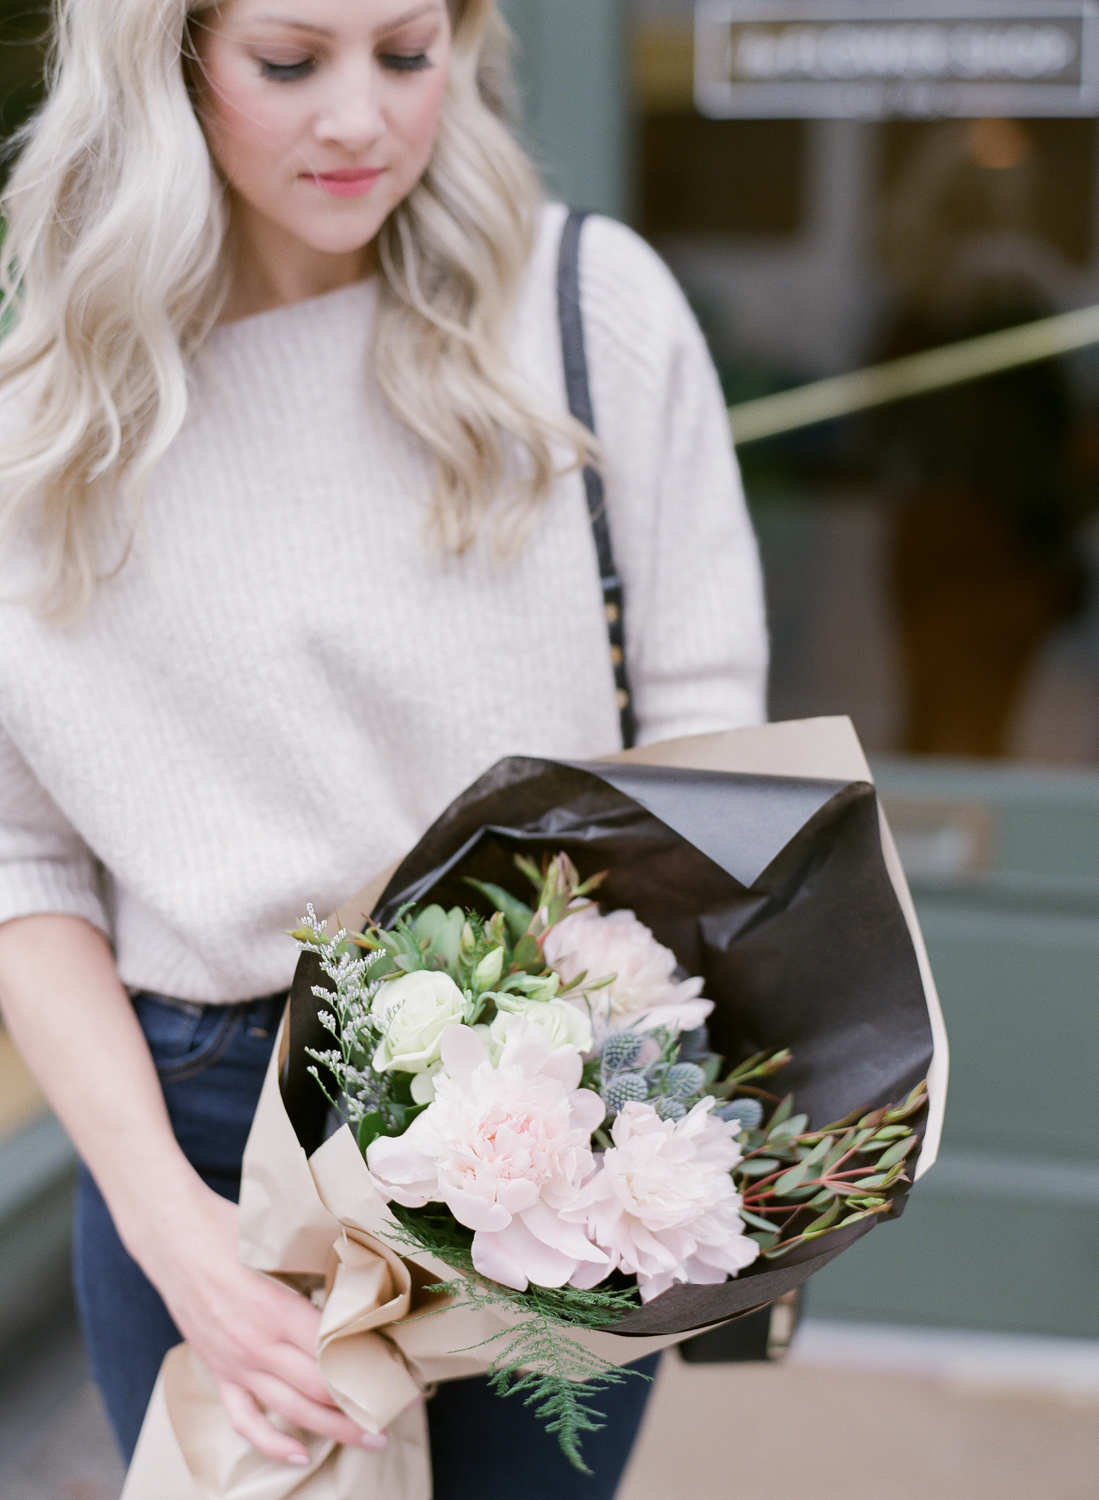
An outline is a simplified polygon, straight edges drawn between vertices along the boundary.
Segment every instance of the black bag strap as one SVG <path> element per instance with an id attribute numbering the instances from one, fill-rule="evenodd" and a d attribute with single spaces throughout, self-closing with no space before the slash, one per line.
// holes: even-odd
<path id="1" fill-rule="evenodd" d="M 636 744 L 637 726 L 625 652 L 623 584 L 616 569 L 606 511 L 603 478 L 590 463 L 582 470 L 588 510 L 597 555 L 623 745 L 627 749 Z M 558 269 L 558 311 L 568 405 L 572 416 L 594 434 L 596 430 L 590 390 L 579 285 L 579 254 L 581 230 L 587 213 L 573 211 L 567 217 L 561 239 Z"/>

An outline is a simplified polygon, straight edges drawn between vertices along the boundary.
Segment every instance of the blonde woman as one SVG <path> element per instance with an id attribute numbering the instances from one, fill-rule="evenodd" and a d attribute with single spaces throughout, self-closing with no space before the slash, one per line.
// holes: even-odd
<path id="1" fill-rule="evenodd" d="M 325 911 L 405 851 L 458 791 L 505 753 L 585 759 L 615 750 L 632 713 L 648 741 L 760 720 L 766 647 L 758 567 L 714 373 L 684 300 L 657 258 L 624 227 L 594 218 L 580 242 L 580 296 L 598 444 L 566 403 L 556 284 L 564 210 L 542 203 L 534 174 L 502 120 L 507 54 L 492 0 L 181 0 L 62 0 L 51 92 L 25 141 L 4 201 L 8 332 L 0 354 L 0 994 L 7 1023 L 83 1157 L 76 1240 L 76 1287 L 94 1369 L 123 1452 L 131 1453 L 162 1354 L 184 1335 L 208 1362 L 236 1428 L 269 1457 L 306 1463 L 295 1429 L 377 1446 L 331 1404 L 314 1357 L 317 1310 L 238 1264 L 234 1204 L 244 1143 L 296 954 L 285 934 L 309 901 Z M 468 1381 L 442 1388 L 429 1407 L 438 1497 L 612 1495 L 645 1399 L 637 1380 L 588 1448 L 597 1476 L 578 1479 L 525 1410 Z M 597 463 L 626 604 L 625 633 L 610 639 L 584 485 L 597 485 Z"/>

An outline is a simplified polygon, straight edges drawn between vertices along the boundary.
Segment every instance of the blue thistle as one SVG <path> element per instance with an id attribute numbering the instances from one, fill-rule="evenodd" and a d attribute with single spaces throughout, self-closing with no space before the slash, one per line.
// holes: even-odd
<path id="1" fill-rule="evenodd" d="M 664 1090 L 671 1096 L 684 1099 L 698 1093 L 705 1083 L 705 1075 L 702 1068 L 691 1062 L 679 1062 L 669 1068 L 664 1078 Z"/>
<path id="2" fill-rule="evenodd" d="M 607 1074 L 630 1068 L 636 1062 L 644 1043 L 644 1038 L 636 1033 L 627 1030 L 608 1037 L 604 1043 L 601 1055 L 603 1069 Z"/>
<path id="3" fill-rule="evenodd" d="M 602 1092 L 602 1097 L 610 1114 L 617 1115 L 629 1101 L 642 1102 L 648 1097 L 649 1085 L 644 1073 L 622 1073 L 611 1079 L 605 1086 Z"/>
<path id="4" fill-rule="evenodd" d="M 762 1122 L 764 1113 L 762 1105 L 758 1100 L 747 1098 L 732 1101 L 718 1108 L 715 1112 L 716 1116 L 725 1121 L 737 1121 L 743 1130 L 753 1130 L 758 1128 Z"/>
<path id="5" fill-rule="evenodd" d="M 681 1100 L 667 1097 L 663 1097 L 653 1102 L 660 1119 L 677 1121 L 683 1119 L 687 1113 L 687 1107 Z"/>

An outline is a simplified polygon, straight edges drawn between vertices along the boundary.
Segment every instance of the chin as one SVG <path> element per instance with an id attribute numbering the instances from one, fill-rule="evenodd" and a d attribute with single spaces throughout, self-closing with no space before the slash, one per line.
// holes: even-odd
<path id="1" fill-rule="evenodd" d="M 335 256 L 349 255 L 366 249 L 376 237 L 384 220 L 369 230 L 354 235 L 332 236 L 300 234 L 299 238 L 311 249 L 320 253 Z"/>
<path id="2" fill-rule="evenodd" d="M 351 214 L 336 212 L 326 212 L 319 215 L 310 215 L 303 221 L 287 224 L 287 228 L 312 249 L 322 253 L 344 255 L 363 249 L 375 239 L 389 215 L 390 209 L 388 204 L 384 209 L 374 205 L 370 211 Z"/>

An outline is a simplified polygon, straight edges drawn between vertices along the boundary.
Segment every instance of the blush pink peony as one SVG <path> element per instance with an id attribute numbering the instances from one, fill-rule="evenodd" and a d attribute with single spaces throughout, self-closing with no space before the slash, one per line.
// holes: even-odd
<path id="1" fill-rule="evenodd" d="M 509 1026 L 497 1067 L 492 1066 L 480 1037 L 466 1026 L 448 1027 L 441 1040 L 443 1070 L 435 1077 L 435 1099 L 401 1137 L 376 1139 L 367 1150 L 367 1165 L 383 1197 L 411 1208 L 442 1200 L 460 1223 L 475 1231 L 471 1253 L 476 1270 L 490 1279 L 521 1291 L 529 1284 L 564 1286 L 583 1265 L 594 1285 L 610 1272 L 609 1256 L 594 1246 L 580 1223 L 562 1217 L 563 1210 L 576 1206 L 583 1184 L 595 1168 L 589 1139 L 605 1115 L 598 1095 L 578 1088 L 583 1064 L 575 1046 L 554 1047 L 543 1029 L 519 1017 Z"/>
<path id="2" fill-rule="evenodd" d="M 674 1034 L 700 1027 L 713 1009 L 712 1002 L 699 997 L 704 982 L 699 978 L 677 979 L 675 953 L 657 942 L 651 931 L 630 910 L 617 910 L 603 916 L 593 904 L 567 916 L 547 933 L 543 945 L 544 957 L 566 985 L 583 973 L 592 984 L 612 974 L 615 979 L 605 987 L 583 988 L 576 1000 L 590 1009 L 597 1036 L 631 1027 L 642 1030 L 665 1027 Z"/>
<path id="3" fill-rule="evenodd" d="M 676 1283 L 719 1284 L 752 1263 L 760 1253 L 757 1243 L 744 1234 L 740 1213 L 741 1201 L 729 1172 L 742 1158 L 735 1136 L 740 1127 L 711 1117 L 712 1099 L 700 1101 L 681 1121 L 662 1120 L 650 1104 L 629 1102 L 616 1118 L 611 1133 L 614 1144 L 602 1157 L 601 1169 L 586 1184 L 579 1207 L 568 1211 L 610 1257 L 614 1268 L 637 1275 L 642 1300 L 647 1302 Z M 575 1286 L 591 1285 L 583 1266 L 574 1277 Z"/>

